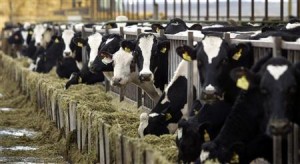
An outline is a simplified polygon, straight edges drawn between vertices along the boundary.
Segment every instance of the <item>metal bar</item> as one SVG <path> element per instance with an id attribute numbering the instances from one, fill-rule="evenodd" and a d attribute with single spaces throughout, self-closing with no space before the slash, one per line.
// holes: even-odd
<path id="1" fill-rule="evenodd" d="M 209 0 L 207 0 L 206 3 L 206 16 L 205 20 L 209 20 Z"/>
<path id="2" fill-rule="evenodd" d="M 181 0 L 180 3 L 180 16 L 182 20 L 183 18 L 183 0 Z"/>
<path id="3" fill-rule="evenodd" d="M 84 66 L 88 64 L 88 59 L 86 51 L 86 47 L 84 47 L 86 46 L 82 47 L 82 65 Z M 85 38 L 83 39 L 87 38 L 86 33 L 84 26 L 82 26 L 82 38 Z"/>
<path id="4" fill-rule="evenodd" d="M 274 42 L 273 53 L 273 57 L 279 57 L 281 54 L 281 47 L 282 41 L 281 37 L 274 37 Z"/>
<path id="5" fill-rule="evenodd" d="M 218 22 L 219 18 L 219 0 L 216 0 L 216 19 Z"/>
<path id="6" fill-rule="evenodd" d="M 251 21 L 254 21 L 255 20 L 254 13 L 254 8 L 255 6 L 254 7 L 254 3 L 255 5 L 254 0 L 251 0 Z"/>
<path id="7" fill-rule="evenodd" d="M 132 2 L 131 6 L 132 10 L 131 11 L 132 19 L 134 19 L 134 3 Z"/>
<path id="8" fill-rule="evenodd" d="M 200 0 L 197 0 L 197 20 L 200 20 Z"/>
<path id="9" fill-rule="evenodd" d="M 231 1 L 227 0 L 226 7 L 227 5 L 227 20 L 231 19 L 230 18 L 230 2 Z"/>
<path id="10" fill-rule="evenodd" d="M 239 0 L 238 3 L 238 20 L 241 21 L 242 10 L 241 1 L 242 0 Z"/>
<path id="11" fill-rule="evenodd" d="M 176 0 L 174 0 L 173 3 L 173 18 L 177 17 L 176 16 Z"/>
<path id="12" fill-rule="evenodd" d="M 282 164 L 282 144 L 281 146 L 282 140 L 282 136 L 273 136 L 273 163 L 276 164 Z"/>
<path id="13" fill-rule="evenodd" d="M 192 106 L 194 94 L 193 96 L 193 77 L 194 79 L 193 74 L 193 62 L 189 62 L 188 67 L 188 71 L 187 73 L 188 77 L 187 94 L 187 108 L 188 110 L 192 110 L 191 108 Z M 188 32 L 188 44 L 189 46 L 193 46 L 193 32 Z M 189 112 L 190 114 L 190 111 Z"/>
<path id="14" fill-rule="evenodd" d="M 191 20 L 191 0 L 189 0 L 188 3 L 188 20 Z"/>
<path id="15" fill-rule="evenodd" d="M 129 8 L 130 4 L 129 6 L 129 1 L 127 0 L 127 4 L 126 7 L 127 7 L 126 11 L 127 9 L 126 13 L 128 14 L 126 14 L 128 18 L 130 18 L 130 14 L 129 10 L 130 6 Z"/>
<path id="16" fill-rule="evenodd" d="M 284 5 L 284 1 L 282 0 L 280 0 L 280 20 L 283 21 L 284 9 L 283 10 Z"/>
<path id="17" fill-rule="evenodd" d="M 294 152 L 293 145 L 293 132 L 292 132 L 288 134 L 288 150 L 287 148 L 288 152 L 287 151 L 288 155 L 288 164 L 293 164 L 294 163 L 293 160 L 293 150 Z"/>
<path id="18" fill-rule="evenodd" d="M 165 15 L 165 18 L 167 21 L 168 17 L 168 5 L 167 0 L 165 0 L 164 3 L 165 13 L 164 11 Z"/>
<path id="19" fill-rule="evenodd" d="M 136 3 L 136 19 L 139 20 L 139 1 L 137 0 Z"/>
<path id="20" fill-rule="evenodd" d="M 300 1 L 297 1 L 297 17 L 300 17 Z"/>
<path id="21" fill-rule="evenodd" d="M 146 0 L 144 0 L 143 3 L 143 17 L 145 21 L 146 19 L 146 8 L 147 10 L 146 5 Z"/>
<path id="22" fill-rule="evenodd" d="M 265 0 L 265 20 L 268 20 L 268 0 Z"/>

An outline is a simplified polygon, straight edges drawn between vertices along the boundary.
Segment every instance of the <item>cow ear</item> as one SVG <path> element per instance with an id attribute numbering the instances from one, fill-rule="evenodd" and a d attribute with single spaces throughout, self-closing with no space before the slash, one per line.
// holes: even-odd
<path id="1" fill-rule="evenodd" d="M 185 45 L 179 47 L 177 47 L 176 51 L 179 56 L 183 59 L 187 61 L 191 61 L 196 59 L 196 50 L 193 48 L 189 46 Z"/>
<path id="2" fill-rule="evenodd" d="M 210 131 L 209 130 L 211 126 L 211 123 L 207 122 L 205 122 L 203 123 L 198 126 L 198 130 L 199 134 L 203 137 L 204 141 L 204 142 L 208 142 L 211 141 Z"/>
<path id="3" fill-rule="evenodd" d="M 259 76 L 253 73 L 248 69 L 244 67 L 240 67 L 236 68 L 235 67 L 232 71 L 231 69 L 230 75 L 231 79 L 235 82 L 237 87 L 243 90 L 247 90 L 256 86 L 259 85 Z"/>
<path id="4" fill-rule="evenodd" d="M 123 50 L 127 52 L 131 52 L 135 49 L 135 45 L 136 43 L 134 41 L 124 40 L 121 42 L 121 46 Z"/>
<path id="5" fill-rule="evenodd" d="M 80 38 L 82 37 L 76 37 L 78 38 L 73 38 L 72 40 L 75 44 L 77 47 L 82 47 L 86 45 L 88 40 L 88 38 L 86 39 Z"/>
<path id="6" fill-rule="evenodd" d="M 194 24 L 188 29 L 190 30 L 194 30 L 201 31 L 202 30 L 202 26 L 199 24 Z"/>
<path id="7" fill-rule="evenodd" d="M 237 61 L 241 60 L 241 59 L 246 57 L 248 55 L 252 55 L 252 47 L 251 43 L 240 43 L 237 45 L 233 45 L 232 50 L 231 48 L 231 53 L 229 55 L 230 59 L 234 60 L 232 61 Z M 254 62 L 249 63 L 251 64 Z"/>
<path id="8" fill-rule="evenodd" d="M 160 31 L 160 30 L 164 29 L 162 30 L 166 29 L 160 24 L 152 24 L 151 27 L 153 32 L 159 33 Z"/>
<path id="9" fill-rule="evenodd" d="M 168 54 L 168 52 L 170 48 L 170 41 L 168 40 L 164 40 L 159 42 L 158 41 L 158 46 L 157 47 L 160 53 L 163 54 Z"/>

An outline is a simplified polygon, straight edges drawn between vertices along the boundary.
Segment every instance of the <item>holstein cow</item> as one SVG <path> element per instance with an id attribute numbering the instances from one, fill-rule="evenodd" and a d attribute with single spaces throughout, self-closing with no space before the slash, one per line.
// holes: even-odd
<path id="1" fill-rule="evenodd" d="M 169 23 L 164 27 L 160 24 L 152 24 L 151 27 L 153 32 L 158 32 L 163 29 L 165 32 L 165 34 L 175 34 L 179 32 L 190 30 L 196 30 L 200 31 L 202 28 L 203 27 L 199 24 L 195 24 L 190 27 L 188 27 L 184 21 L 182 19 L 178 18 L 173 18 L 175 19 L 171 19 Z"/>
<path id="2" fill-rule="evenodd" d="M 237 86 L 244 90 L 237 99 L 235 104 L 222 129 L 216 138 L 212 141 L 202 145 L 202 151 L 200 156 L 201 162 L 212 160 L 222 163 L 230 162 L 234 153 L 235 155 L 234 149 L 240 149 L 240 163 L 248 163 L 255 158 L 260 157 L 266 157 L 272 164 L 272 158 L 269 156 L 272 149 L 268 140 L 263 137 L 267 142 L 260 142 L 255 149 L 255 152 L 250 152 L 246 149 L 252 146 L 254 139 L 260 138 L 264 135 L 277 134 L 275 135 L 285 134 L 291 130 L 290 121 L 296 121 L 292 119 L 296 117 L 298 111 L 296 105 L 297 96 L 296 98 L 298 84 L 296 79 L 299 77 L 299 67 L 293 67 L 285 58 L 273 58 L 268 61 L 265 64 L 258 73 L 250 71 L 244 68 L 234 69 L 231 74 L 232 78 L 236 81 Z M 241 146 L 245 149 L 238 148 L 236 148 Z"/>
<path id="3" fill-rule="evenodd" d="M 238 93 L 238 89 L 228 75 L 231 69 L 240 66 L 250 67 L 253 62 L 252 46 L 248 44 L 230 45 L 219 37 L 213 36 L 206 36 L 202 41 L 198 43 L 196 47 L 182 46 L 178 47 L 176 51 L 185 61 L 192 61 L 198 66 L 193 70 L 199 74 L 193 76 L 197 78 L 200 74 L 202 87 L 202 98 L 207 102 L 213 102 L 224 99 L 227 102 L 231 104 L 234 102 L 235 98 Z M 175 131 L 168 131 L 167 127 L 171 123 L 176 125 L 181 118 L 187 119 L 188 115 L 187 114 L 188 109 L 186 109 L 186 84 L 184 83 L 180 85 L 180 92 L 177 91 L 169 95 L 164 98 L 164 93 L 158 103 L 148 116 L 146 113 L 142 114 L 140 118 L 143 125 L 139 134 L 154 134 L 159 135 Z M 160 117 L 165 114 L 167 113 L 172 116 L 172 120 L 164 120 Z M 181 76 L 186 77 L 188 73 L 182 72 Z M 179 90 L 177 85 L 173 90 Z M 165 94 L 169 94 L 167 89 L 165 90 Z M 174 81 L 177 78 L 175 73 Z M 183 78 L 184 82 L 187 79 Z M 168 85 L 171 86 L 172 82 Z M 175 94 L 180 93 L 182 94 Z"/>
<path id="4" fill-rule="evenodd" d="M 223 101 L 218 101 L 214 103 L 210 104 L 206 104 L 202 105 L 198 99 L 193 103 L 192 112 L 188 120 L 184 119 L 180 120 L 178 124 L 178 131 L 176 141 L 178 149 L 178 161 L 182 160 L 184 162 L 193 162 L 200 156 L 201 146 L 203 143 L 213 139 L 217 136 L 221 129 L 224 124 L 225 120 L 232 108 L 232 105 Z M 262 64 L 272 57 L 272 54 L 269 54 L 262 58 L 256 63 L 256 66 L 251 69 L 257 72 L 257 71 Z"/>
<path id="5" fill-rule="evenodd" d="M 88 65 L 84 65 L 80 72 L 72 74 L 69 81 L 66 84 L 66 90 L 70 85 L 77 84 L 78 84 L 80 79 L 82 79 L 82 83 L 91 84 L 93 84 L 97 82 L 101 82 L 104 80 L 104 76 L 105 72 L 111 72 L 112 75 L 112 68 L 111 57 L 107 58 L 104 57 L 106 56 L 110 56 L 110 55 L 115 53 L 119 48 L 120 47 L 119 43 L 121 40 L 121 36 L 116 34 L 112 34 L 103 36 L 99 33 L 95 33 L 95 34 L 89 36 L 86 40 L 81 38 L 78 38 L 74 39 L 75 44 L 81 46 L 86 46 L 88 57 L 89 55 L 89 60 Z"/>
<path id="6" fill-rule="evenodd" d="M 152 34 L 146 34 L 144 33 L 139 35 L 136 41 L 122 41 L 121 45 L 123 53 L 118 53 L 113 55 L 114 69 L 114 75 L 112 79 L 112 84 L 119 86 L 124 86 L 130 82 L 132 82 L 141 87 L 153 100 L 157 102 L 159 98 L 159 94 L 161 94 L 167 81 L 168 65 L 168 51 L 170 46 L 168 40 L 164 37 L 157 38 Z M 134 70 L 137 64 L 138 72 Z M 129 51 L 133 49 L 135 51 Z"/>

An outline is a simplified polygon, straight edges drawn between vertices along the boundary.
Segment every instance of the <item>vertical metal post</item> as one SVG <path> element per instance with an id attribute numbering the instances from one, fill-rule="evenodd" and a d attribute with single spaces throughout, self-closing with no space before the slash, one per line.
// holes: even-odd
<path id="1" fill-rule="evenodd" d="M 138 98 L 137 103 L 137 108 L 140 108 L 138 107 L 142 106 L 143 99 L 143 95 L 142 90 L 140 87 L 138 87 L 137 92 L 138 97 L 137 100 Z M 140 27 L 137 31 L 137 38 L 140 33 L 141 35 L 141 30 Z"/>
<path id="2" fill-rule="evenodd" d="M 182 20 L 183 18 L 183 0 L 180 0 L 180 16 Z"/>
<path id="3" fill-rule="evenodd" d="M 200 0 L 197 0 L 197 20 L 200 20 Z"/>
<path id="4" fill-rule="evenodd" d="M 227 20 L 231 19 L 230 18 L 230 2 L 231 1 L 227 0 L 226 7 L 227 5 Z"/>
<path id="5" fill-rule="evenodd" d="M 189 0 L 188 3 L 188 20 L 191 20 L 191 9 L 192 11 L 191 6 L 191 0 Z"/>
<path id="6" fill-rule="evenodd" d="M 132 18 L 132 19 L 136 19 L 134 17 L 134 2 L 133 0 L 131 5 L 132 9 L 131 12 Z"/>
<path id="7" fill-rule="evenodd" d="M 144 0 L 143 3 L 143 15 L 145 21 L 146 19 L 146 8 L 147 10 L 146 5 L 146 0 Z"/>
<path id="8" fill-rule="evenodd" d="M 283 0 L 280 0 L 280 20 L 283 21 L 283 20 L 284 10 L 283 12 L 284 8 L 284 4 Z"/>
<path id="9" fill-rule="evenodd" d="M 130 8 L 129 1 L 127 0 L 127 3 L 126 8 L 127 6 L 126 13 L 127 13 L 126 15 L 130 20 L 130 10 L 129 12 Z"/>
<path id="10" fill-rule="evenodd" d="M 241 0 L 239 0 L 238 3 L 238 20 L 241 21 L 242 13 L 242 11 Z"/>
<path id="11" fill-rule="evenodd" d="M 281 45 L 282 41 L 281 37 L 274 37 L 274 41 L 273 52 L 273 57 L 279 57 L 281 54 Z"/>
<path id="12" fill-rule="evenodd" d="M 282 136 L 273 136 L 273 163 L 276 164 L 282 164 L 282 144 L 281 146 L 282 142 Z"/>
<path id="13" fill-rule="evenodd" d="M 294 153 L 293 155 L 294 148 L 293 143 L 293 132 L 290 132 L 288 135 L 288 147 L 287 151 L 289 152 L 287 152 L 288 154 L 287 158 L 288 157 L 287 161 L 288 159 L 288 164 L 293 164 L 294 163 L 293 159 L 294 161 L 293 157 Z"/>
<path id="14" fill-rule="evenodd" d="M 139 17 L 139 0 L 137 0 L 136 3 L 136 18 L 138 21 Z"/>
<path id="15" fill-rule="evenodd" d="M 216 0 L 216 19 L 218 22 L 219 18 L 219 0 Z"/>
<path id="16" fill-rule="evenodd" d="M 204 20 L 209 20 L 209 0 L 207 0 L 206 3 L 206 19 Z"/>
<path id="17" fill-rule="evenodd" d="M 173 18 L 177 17 L 176 16 L 176 0 L 174 0 L 173 3 Z"/>
<path id="18" fill-rule="evenodd" d="M 87 65 L 88 64 L 88 60 L 86 51 L 86 47 L 84 47 L 86 46 L 82 47 L 82 62 L 83 66 Z M 84 38 L 88 37 L 86 35 L 85 27 L 83 26 L 82 26 L 82 38 L 86 39 Z"/>
<path id="19" fill-rule="evenodd" d="M 168 17 L 168 4 L 167 0 L 164 1 L 164 6 L 165 10 L 164 8 L 165 12 L 164 11 L 165 14 L 165 18 L 167 21 Z"/>
<path id="20" fill-rule="evenodd" d="M 288 0 L 288 16 L 292 15 L 292 0 Z"/>
<path id="21" fill-rule="evenodd" d="M 297 1 L 297 17 L 300 17 L 300 1 Z"/>
<path id="22" fill-rule="evenodd" d="M 294 124 L 293 129 L 293 138 L 294 152 L 293 150 L 294 156 L 293 154 L 294 158 L 293 156 L 294 159 L 293 162 L 295 163 L 299 163 L 299 152 L 298 154 L 299 150 L 299 126 L 296 124 Z"/>
<path id="23" fill-rule="evenodd" d="M 265 0 L 265 20 L 268 20 L 268 0 Z"/>
<path id="24" fill-rule="evenodd" d="M 251 0 L 251 21 L 254 21 L 255 20 L 254 13 L 254 0 Z"/>
<path id="25" fill-rule="evenodd" d="M 188 69 L 187 75 L 188 75 L 187 92 L 187 108 L 190 114 L 190 112 L 192 106 L 194 94 L 193 96 L 193 78 L 197 78 L 195 77 L 193 77 L 193 62 L 189 62 L 187 71 Z M 193 46 L 193 32 L 188 32 L 188 39 L 187 43 L 189 46 Z"/>

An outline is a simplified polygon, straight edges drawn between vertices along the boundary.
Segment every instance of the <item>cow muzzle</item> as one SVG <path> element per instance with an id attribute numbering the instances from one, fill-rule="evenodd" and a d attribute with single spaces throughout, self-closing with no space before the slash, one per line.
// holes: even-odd
<path id="1" fill-rule="evenodd" d="M 71 52 L 66 52 L 64 53 L 65 57 L 71 57 Z"/>
<path id="2" fill-rule="evenodd" d="M 275 119 L 271 120 L 269 125 L 270 129 L 270 133 L 273 135 L 284 135 L 290 132 L 291 132 L 292 128 L 291 123 L 286 119 Z"/>
<path id="3" fill-rule="evenodd" d="M 209 91 L 211 90 L 206 91 L 208 90 L 203 90 L 202 94 L 201 95 L 201 99 L 208 103 L 212 103 L 220 100 L 224 100 L 224 93 L 219 94 L 215 91 Z"/>
<path id="4" fill-rule="evenodd" d="M 115 78 L 113 77 L 111 82 L 113 86 L 121 86 L 121 84 L 122 78 Z"/>
<path id="5" fill-rule="evenodd" d="M 152 79 L 152 74 L 140 74 L 139 78 L 141 82 L 147 81 L 151 81 Z"/>

